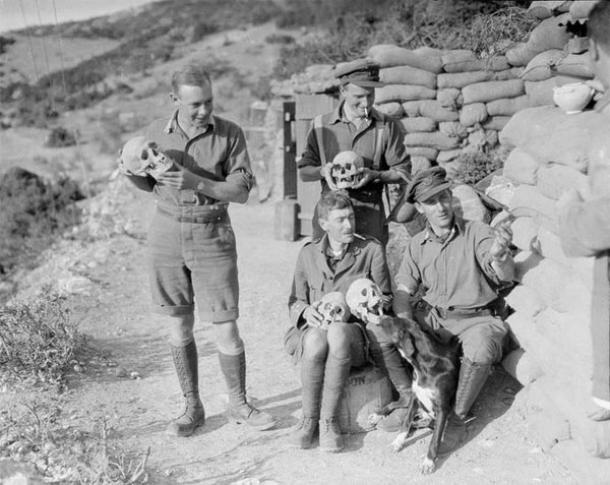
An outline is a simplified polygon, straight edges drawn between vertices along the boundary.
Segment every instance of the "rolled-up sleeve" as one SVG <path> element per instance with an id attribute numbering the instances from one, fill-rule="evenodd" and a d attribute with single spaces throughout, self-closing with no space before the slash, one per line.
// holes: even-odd
<path id="1" fill-rule="evenodd" d="M 416 293 L 421 281 L 421 274 L 413 256 L 413 244 L 409 243 L 406 248 L 398 271 L 395 278 L 396 282 L 396 287 L 398 288 L 402 286 L 412 295 Z"/>
<path id="2" fill-rule="evenodd" d="M 391 283 L 385 252 L 381 245 L 375 245 L 375 248 L 373 252 L 371 264 L 371 278 L 378 286 L 384 295 L 391 296 L 392 292 Z"/>
<path id="3" fill-rule="evenodd" d="M 309 305 L 309 288 L 305 262 L 304 250 L 301 250 L 297 260 L 295 271 L 288 303 L 290 325 L 298 328 L 302 323 L 302 315 L 304 311 Z"/>
<path id="4" fill-rule="evenodd" d="M 228 145 L 228 152 L 225 164 L 226 182 L 228 182 L 242 187 L 249 192 L 254 185 L 255 179 L 252 172 L 249 154 L 247 148 L 245 136 L 243 131 L 237 127 L 230 132 L 230 137 Z"/>
<path id="5" fill-rule="evenodd" d="M 301 157 L 297 162 L 297 168 L 301 168 L 307 166 L 312 166 L 317 167 L 321 166 L 321 159 L 315 131 L 312 124 L 307 135 L 306 141 L 306 145 L 303 153 Z"/>
<path id="6" fill-rule="evenodd" d="M 403 141 L 403 134 L 396 121 L 390 119 L 387 123 L 387 128 L 388 138 L 384 155 L 385 160 L 388 167 L 399 172 L 408 179 L 410 179 L 411 169 L 411 161 Z"/>

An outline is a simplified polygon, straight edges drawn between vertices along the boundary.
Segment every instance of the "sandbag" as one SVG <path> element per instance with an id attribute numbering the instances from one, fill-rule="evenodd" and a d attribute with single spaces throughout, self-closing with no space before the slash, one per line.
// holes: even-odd
<path id="1" fill-rule="evenodd" d="M 490 219 L 490 212 L 483 204 L 479 195 L 471 186 L 464 184 L 457 184 L 452 187 L 451 191 L 453 196 L 452 205 L 456 214 L 466 220 L 479 221 L 489 223 Z"/>
<path id="2" fill-rule="evenodd" d="M 524 67 L 511 67 L 511 68 L 499 71 L 493 73 L 493 77 L 492 80 L 506 80 L 520 78 L 524 71 Z"/>
<path id="3" fill-rule="evenodd" d="M 529 97 L 526 94 L 518 97 L 501 99 L 496 100 L 486 103 L 487 112 L 489 116 L 511 116 L 520 110 L 525 109 L 531 106 Z"/>
<path id="4" fill-rule="evenodd" d="M 526 66 L 538 53 L 528 46 L 525 42 L 520 42 L 522 43 L 518 43 L 506 51 L 506 56 L 509 62 L 513 66 Z"/>
<path id="5" fill-rule="evenodd" d="M 394 119 L 399 119 L 403 117 L 405 113 L 402 104 L 398 102 L 387 102 L 389 103 L 376 104 L 375 107 L 378 111 Z"/>
<path id="6" fill-rule="evenodd" d="M 569 10 L 570 16 L 574 19 L 584 19 L 588 18 L 590 11 L 599 0 L 578 0 L 571 3 Z"/>
<path id="7" fill-rule="evenodd" d="M 519 249 L 523 251 L 533 251 L 537 252 L 537 238 L 539 226 L 537 222 L 533 218 L 527 217 L 522 217 L 517 219 L 512 223 L 511 227 L 513 234 L 513 238 L 512 243 Z"/>
<path id="8" fill-rule="evenodd" d="M 468 128 L 456 121 L 451 121 L 449 122 L 440 122 L 438 126 L 439 131 L 444 134 L 451 137 L 466 138 L 468 135 Z"/>
<path id="9" fill-rule="evenodd" d="M 508 206 L 511 211 L 517 211 L 514 213 L 518 215 L 524 213 L 536 220 L 536 222 L 554 232 L 558 232 L 558 218 L 555 201 L 542 195 L 535 186 L 527 185 L 520 185 L 515 188 L 514 194 Z"/>
<path id="10" fill-rule="evenodd" d="M 490 71 L 477 71 L 457 73 L 442 73 L 437 76 L 437 85 L 438 89 L 451 88 L 463 88 L 463 87 L 474 83 L 481 82 L 493 79 L 494 73 Z"/>
<path id="11" fill-rule="evenodd" d="M 444 150 L 440 150 L 436 160 L 439 165 L 441 165 L 452 161 L 459 157 L 464 151 L 460 148 L 461 149 Z"/>
<path id="12" fill-rule="evenodd" d="M 587 176 L 571 167 L 557 164 L 551 164 L 539 167 L 536 178 L 536 184 L 540 192 L 547 197 L 556 200 L 560 198 L 563 193 L 571 189 L 576 189 L 584 200 L 589 199 L 590 195 L 588 180 Z"/>
<path id="13" fill-rule="evenodd" d="M 587 79 L 593 79 L 594 74 L 590 66 L 590 57 L 588 52 L 580 54 L 569 54 L 558 63 L 556 67 L 557 72 L 562 75 L 572 76 Z"/>
<path id="14" fill-rule="evenodd" d="M 427 146 L 411 146 L 405 143 L 405 149 L 406 153 L 412 156 L 418 156 L 427 158 L 429 160 L 434 161 L 436 158 L 439 151 L 435 148 Z"/>
<path id="15" fill-rule="evenodd" d="M 492 129 L 497 131 L 501 131 L 507 124 L 511 117 L 509 116 L 490 116 L 484 121 L 482 126 L 486 129 Z"/>
<path id="16" fill-rule="evenodd" d="M 375 88 L 375 99 L 378 104 L 393 101 L 400 101 L 400 102 L 412 100 L 434 99 L 436 96 L 436 91 L 432 89 L 423 86 L 394 84 L 381 87 Z"/>
<path id="17" fill-rule="evenodd" d="M 438 73 L 442 71 L 441 51 L 427 47 L 423 47 L 413 50 L 407 49 L 393 45 L 388 44 L 374 45 L 369 49 L 367 55 L 379 64 L 381 68 L 399 66 L 408 66 L 417 68 L 434 73 Z"/>
<path id="18" fill-rule="evenodd" d="M 511 180 L 501 175 L 494 175 L 485 191 L 485 195 L 493 199 L 503 205 L 507 207 L 514 194 L 515 186 Z"/>
<path id="19" fill-rule="evenodd" d="M 553 105 L 553 88 L 557 86 L 561 86 L 565 84 L 576 82 L 582 82 L 582 79 L 570 76 L 557 75 L 543 81 L 539 81 L 535 82 L 525 81 L 525 93 L 529 96 L 532 106 L 536 106 Z"/>
<path id="20" fill-rule="evenodd" d="M 530 32 L 527 42 L 528 49 L 536 54 L 551 49 L 563 49 L 570 37 L 565 27 L 566 23 L 570 20 L 570 16 L 567 12 L 556 17 L 552 17 L 544 20 Z"/>
<path id="21" fill-rule="evenodd" d="M 529 271 L 539 265 L 544 258 L 537 253 L 532 251 L 524 250 L 514 255 L 515 271 L 515 281 L 522 282 L 523 278 Z"/>
<path id="22" fill-rule="evenodd" d="M 528 270 L 523 276 L 521 283 L 527 287 L 534 290 L 540 295 L 547 306 L 556 307 L 562 294 L 562 288 L 566 286 L 571 279 L 573 278 L 568 268 L 547 258 L 543 258 L 538 265 Z"/>
<path id="23" fill-rule="evenodd" d="M 406 146 L 426 146 L 438 149 L 449 149 L 456 148 L 460 143 L 459 138 L 451 137 L 439 132 L 423 132 L 421 133 L 409 133 L 405 135 L 404 142 Z"/>
<path id="24" fill-rule="evenodd" d="M 429 118 L 423 117 L 407 117 L 400 120 L 403 127 L 406 133 L 419 132 L 429 132 L 437 130 L 437 122 Z"/>
<path id="25" fill-rule="evenodd" d="M 545 0 L 543 1 L 532 1 L 528 9 L 528 13 L 537 18 L 542 19 L 546 19 L 553 16 L 558 12 L 563 11 L 567 11 L 569 3 L 581 3 L 579 2 L 571 2 L 564 0 Z"/>
<path id="26" fill-rule="evenodd" d="M 432 89 L 436 89 L 436 76 L 434 73 L 421 69 L 408 66 L 394 66 L 396 67 L 382 68 L 379 73 L 380 81 L 386 84 L 395 84 L 418 85 Z"/>
<path id="27" fill-rule="evenodd" d="M 489 102 L 497 99 L 517 97 L 525 93 L 522 79 L 513 79 L 504 81 L 490 81 L 472 84 L 464 87 L 462 91 L 465 105 L 478 102 Z"/>
<path id="28" fill-rule="evenodd" d="M 482 123 L 488 116 L 485 104 L 480 102 L 478 103 L 474 103 L 463 106 L 461 111 L 459 115 L 459 120 L 461 124 L 468 127 L 474 125 L 478 123 Z"/>
<path id="29" fill-rule="evenodd" d="M 436 99 L 442 107 L 451 110 L 457 110 L 457 108 L 463 104 L 463 98 L 459 89 L 455 88 L 445 88 L 437 91 Z"/>
<path id="30" fill-rule="evenodd" d="M 458 112 L 443 108 L 437 100 L 422 100 L 416 106 L 418 115 L 432 119 L 438 122 L 443 121 L 456 121 L 459 117 Z M 408 105 L 408 101 L 407 103 L 403 103 L 403 107 L 408 114 L 410 110 L 416 109 L 414 105 Z"/>
<path id="31" fill-rule="evenodd" d="M 521 76 L 524 81 L 539 81 L 549 79 L 553 75 L 555 68 L 567 55 L 564 50 L 556 49 L 551 49 L 537 54 L 527 65 Z"/>
<path id="32" fill-rule="evenodd" d="M 530 288 L 528 288 L 522 285 L 516 285 L 505 298 L 507 304 L 522 316 L 531 318 L 535 316 L 546 308 L 546 304 L 538 294 Z"/>
<path id="33" fill-rule="evenodd" d="M 517 146 L 543 163 L 554 162 L 577 170 L 586 173 L 589 161 L 592 157 L 590 148 L 591 140 L 596 140 L 596 144 L 600 144 L 598 148 L 608 154 L 610 149 L 610 138 L 608 134 L 608 125 L 600 121 L 600 115 L 593 111 L 586 111 L 575 114 L 566 114 L 558 108 L 549 106 L 524 109 L 515 114 L 500 134 L 500 143 L 509 146 Z"/>
<path id="34" fill-rule="evenodd" d="M 418 100 L 414 101 L 410 101 L 402 103 L 405 114 L 409 117 L 418 117 L 422 116 L 420 110 L 421 112 L 421 106 L 424 104 L 425 100 Z"/>
<path id="35" fill-rule="evenodd" d="M 445 72 L 450 73 L 454 73 L 478 71 L 502 71 L 510 68 L 510 65 L 507 60 L 506 56 L 495 56 L 490 58 L 484 59 L 472 58 L 474 59 L 466 59 L 459 61 L 449 62 L 443 66 Z M 492 78 L 495 77 L 492 73 Z"/>
<path id="36" fill-rule="evenodd" d="M 498 143 L 498 136 L 497 131 L 493 130 L 489 130 L 477 129 L 477 130 L 470 132 L 468 136 L 468 144 L 470 147 L 474 147 L 478 150 L 483 151 L 488 148 L 494 148 Z"/>
<path id="37" fill-rule="evenodd" d="M 516 147 L 511 151 L 504 164 L 503 171 L 503 176 L 519 184 L 536 185 L 536 176 L 539 166 L 540 168 L 541 163 L 529 154 L 518 147 Z"/>
<path id="38" fill-rule="evenodd" d="M 573 272 L 578 275 L 580 279 L 590 287 L 592 276 L 590 265 L 582 262 L 588 259 L 592 261 L 592 258 L 574 258 L 566 256 L 563 250 L 560 237 L 554 233 L 543 227 L 539 227 L 538 232 L 536 237 L 537 241 L 537 252 L 543 256 L 576 271 Z"/>
<path id="39" fill-rule="evenodd" d="M 426 157 L 422 156 L 416 156 L 414 155 L 410 157 L 411 159 L 411 174 L 414 175 L 419 172 L 429 169 L 432 165 L 431 160 Z"/>

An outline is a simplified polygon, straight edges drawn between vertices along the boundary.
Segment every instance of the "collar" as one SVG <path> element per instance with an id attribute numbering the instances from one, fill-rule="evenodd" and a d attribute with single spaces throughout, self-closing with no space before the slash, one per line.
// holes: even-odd
<path id="1" fill-rule="evenodd" d="M 455 237 L 456 235 L 463 234 L 465 221 L 454 214 L 454 222 L 452 227 L 449 233 L 446 238 L 442 238 L 436 235 L 427 220 L 426 223 L 424 235 L 420 244 L 423 245 L 427 242 L 436 242 L 443 245 L 447 243 Z"/>
<path id="2" fill-rule="evenodd" d="M 346 100 L 342 100 L 339 105 L 335 107 L 331 113 L 331 118 L 329 124 L 335 124 L 339 122 L 348 120 L 343 116 L 343 107 Z M 373 106 L 369 112 L 369 119 L 379 121 L 381 121 L 381 116 Z"/>
<path id="3" fill-rule="evenodd" d="M 352 242 L 348 244 L 345 250 L 341 259 L 344 259 L 347 254 L 350 253 L 356 254 L 360 252 L 361 248 L 361 241 L 365 241 L 365 238 L 357 234 L 354 234 L 354 238 Z M 325 258 L 327 254 L 332 254 L 332 250 L 329 249 L 330 247 L 328 240 L 328 235 L 325 233 L 322 237 L 314 242 L 318 250 Z"/>
<path id="4" fill-rule="evenodd" d="M 178 123 L 178 108 L 172 114 L 169 120 L 164 129 L 164 133 L 171 134 L 179 131 L 186 135 Z M 201 134 L 207 132 L 211 128 L 212 132 L 216 126 L 216 120 L 214 114 L 212 114 L 206 127 L 197 134 Z"/>
<path id="5" fill-rule="evenodd" d="M 595 107 L 594 107 L 596 112 L 601 113 L 605 111 L 606 109 L 610 104 L 610 89 L 595 103 Z"/>

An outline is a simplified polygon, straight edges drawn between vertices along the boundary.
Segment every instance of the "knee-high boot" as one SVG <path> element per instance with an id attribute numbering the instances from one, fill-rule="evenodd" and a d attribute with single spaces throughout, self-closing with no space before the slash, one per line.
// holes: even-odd
<path id="1" fill-rule="evenodd" d="M 196 428 L 204 424 L 205 420 L 205 412 L 199 395 L 198 384 L 198 359 L 195 341 L 194 340 L 185 346 L 179 347 L 171 346 L 171 352 L 174 364 L 181 389 L 185 399 L 186 408 L 182 415 L 170 423 L 168 431 L 177 436 L 188 436 L 192 434 Z"/>
<path id="2" fill-rule="evenodd" d="M 483 387 L 490 373 L 492 365 L 488 364 L 483 364 L 475 363 L 466 358 L 463 358 L 460 368 L 458 387 L 456 392 L 455 405 L 454 409 L 457 416 L 464 421 L 473 404 Z"/>
<path id="3" fill-rule="evenodd" d="M 320 431 L 320 448 L 322 451 L 337 452 L 343 448 L 343 439 L 338 419 L 339 408 L 351 367 L 351 358 L 343 359 L 335 357 L 330 352 L 327 357 L 324 374 L 324 379 L 320 412 L 320 419 L 319 423 Z"/>
<path id="4" fill-rule="evenodd" d="M 318 421 L 320 417 L 320 409 L 323 384 L 324 380 L 325 364 L 323 360 L 309 359 L 304 358 L 301 363 L 302 401 L 302 417 L 295 430 L 291 438 L 290 444 L 295 447 L 303 449 L 307 449 L 312 446 L 318 426 Z"/>
<path id="5" fill-rule="evenodd" d="M 237 423 L 245 423 L 258 430 L 266 430 L 272 428 L 276 423 L 275 419 L 267 413 L 260 411 L 250 404 L 246 399 L 246 361 L 245 352 L 243 351 L 239 354 L 235 355 L 231 355 L 218 352 L 220 367 L 226 382 L 229 398 L 229 403 L 228 416 Z"/>

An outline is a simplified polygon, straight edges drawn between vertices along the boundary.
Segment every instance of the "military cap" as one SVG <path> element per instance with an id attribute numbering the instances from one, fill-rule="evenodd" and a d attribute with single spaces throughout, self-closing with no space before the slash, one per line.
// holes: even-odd
<path id="1" fill-rule="evenodd" d="M 406 191 L 406 200 L 411 203 L 416 202 L 422 202 L 439 193 L 451 187 L 451 182 L 446 179 L 446 171 L 441 167 L 434 167 L 429 169 L 421 171 L 416 174 L 408 185 Z"/>
<path id="2" fill-rule="evenodd" d="M 358 60 L 340 63 L 335 66 L 335 77 L 343 84 L 352 83 L 364 87 L 374 87 L 384 85 L 379 80 L 379 65 L 370 59 L 356 59 Z"/>

